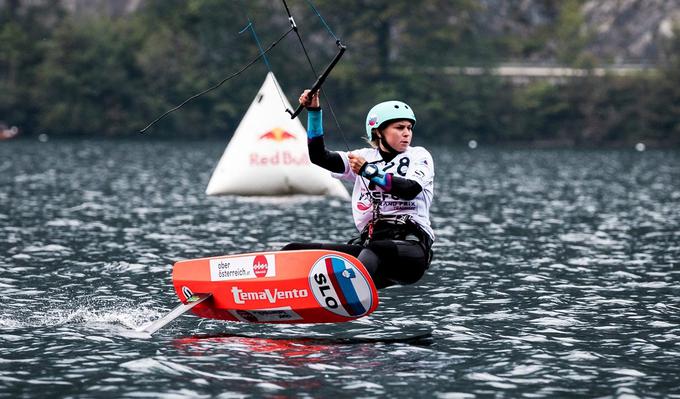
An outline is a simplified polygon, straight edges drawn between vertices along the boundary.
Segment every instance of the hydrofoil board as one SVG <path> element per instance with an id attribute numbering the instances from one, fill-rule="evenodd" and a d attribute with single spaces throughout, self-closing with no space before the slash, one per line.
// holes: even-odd
<path id="1" fill-rule="evenodd" d="M 183 304 L 189 303 L 197 295 L 210 297 L 192 306 L 190 311 L 201 317 L 225 320 L 258 323 L 328 323 L 349 321 L 368 315 L 378 307 L 378 294 L 370 275 L 359 260 L 345 253 L 323 250 L 300 250 L 296 251 L 277 251 L 212 257 L 175 262 L 173 270 L 173 283 L 176 293 Z"/>

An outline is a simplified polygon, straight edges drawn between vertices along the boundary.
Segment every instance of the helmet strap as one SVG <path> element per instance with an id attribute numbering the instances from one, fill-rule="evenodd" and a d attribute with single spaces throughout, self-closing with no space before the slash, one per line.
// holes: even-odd
<path id="1" fill-rule="evenodd" d="M 389 145 L 383 135 L 380 131 L 378 137 L 380 143 L 384 149 L 385 149 L 388 154 L 392 155 L 392 159 L 395 156 L 399 154 L 399 152 Z"/>

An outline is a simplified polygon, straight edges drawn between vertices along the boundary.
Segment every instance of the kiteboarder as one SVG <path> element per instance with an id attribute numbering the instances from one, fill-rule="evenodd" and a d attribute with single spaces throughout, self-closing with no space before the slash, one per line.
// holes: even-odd
<path id="1" fill-rule="evenodd" d="M 361 261 L 370 273 L 377 288 L 383 288 L 397 284 L 413 284 L 423 276 L 431 261 L 434 236 L 429 219 L 429 208 L 433 198 L 434 165 L 431 155 L 424 147 L 410 147 L 416 117 L 410 106 L 400 101 L 388 101 L 377 104 L 368 112 L 365 125 L 368 143 L 372 146 L 348 152 L 327 150 L 324 143 L 322 116 L 318 92 L 310 96 L 310 90 L 306 90 L 300 95 L 299 102 L 307 109 L 308 121 L 307 133 L 309 157 L 312 162 L 332 172 L 334 177 L 354 181 L 352 208 L 354 221 L 360 235 L 346 244 L 312 243 L 292 243 L 285 246 L 282 250 L 315 249 L 335 250 L 353 255 Z"/>

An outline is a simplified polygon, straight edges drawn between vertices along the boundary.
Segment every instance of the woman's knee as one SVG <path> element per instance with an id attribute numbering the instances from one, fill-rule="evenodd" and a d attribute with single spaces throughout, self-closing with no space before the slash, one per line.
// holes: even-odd
<path id="1" fill-rule="evenodd" d="M 369 244 L 368 248 L 380 258 L 378 262 L 379 266 L 374 274 L 382 277 L 393 284 L 407 285 L 416 283 L 423 277 L 429 265 L 428 260 L 428 254 L 424 253 L 423 249 L 418 243 L 406 241 L 392 240 L 381 240 Z"/>
<path id="2" fill-rule="evenodd" d="M 400 284 L 404 285 L 408 285 L 413 284 L 417 282 L 425 275 L 426 267 L 422 267 L 422 265 L 412 264 L 410 268 L 401 271 L 395 276 L 395 280 Z"/>

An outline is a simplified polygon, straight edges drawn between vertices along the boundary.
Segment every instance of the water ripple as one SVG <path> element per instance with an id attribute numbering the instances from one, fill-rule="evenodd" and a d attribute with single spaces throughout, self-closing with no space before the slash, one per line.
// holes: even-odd
<path id="1" fill-rule="evenodd" d="M 56 142 L 40 143 L 18 141 L 1 144 L 0 159 L 13 159 L 2 164 L 0 182 L 0 288 L 6 296 L 0 315 L 0 396 L 40 396 L 47 386 L 56 397 L 225 397 L 319 396 L 475 398 L 480 397 L 522 397 L 545 398 L 569 396 L 633 398 L 680 396 L 679 358 L 680 332 L 680 158 L 676 152 L 480 150 L 435 149 L 437 167 L 436 198 L 431 218 L 437 235 L 434 263 L 419 285 L 382 290 L 380 308 L 369 317 L 341 325 L 246 325 L 184 316 L 152 337 L 132 331 L 170 310 L 178 302 L 170 285 L 172 264 L 181 259 L 277 248 L 292 240 L 343 241 L 355 233 L 348 207 L 343 201 L 303 196 L 291 198 L 206 197 L 203 192 L 223 143 Z"/>

